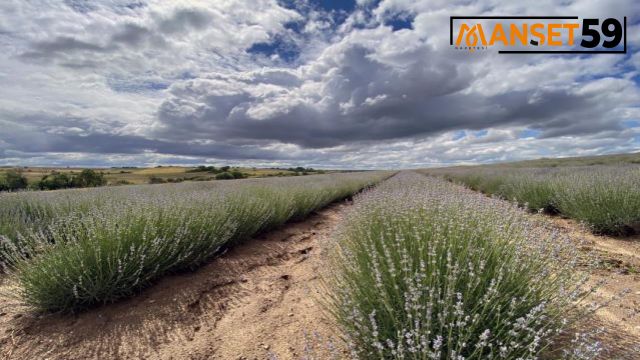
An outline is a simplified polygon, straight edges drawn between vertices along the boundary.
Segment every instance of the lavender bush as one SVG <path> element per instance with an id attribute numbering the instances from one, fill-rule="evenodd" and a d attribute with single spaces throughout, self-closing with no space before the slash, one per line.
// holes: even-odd
<path id="1" fill-rule="evenodd" d="M 574 244 L 556 234 L 551 234 L 529 223 L 523 211 L 513 204 L 484 196 L 445 181 L 412 173 L 401 173 L 375 189 L 357 197 L 355 206 L 346 219 L 340 232 L 329 289 L 333 290 L 328 304 L 338 323 L 342 328 L 354 359 L 533 359 L 543 355 L 552 358 L 563 357 L 561 346 L 553 341 L 582 313 L 578 305 L 586 294 L 581 290 L 585 280 L 577 276 L 573 270 L 578 258 Z M 579 350 L 579 355 L 588 358 L 598 352 L 596 347 L 587 352 Z"/>
<path id="2" fill-rule="evenodd" d="M 633 233 L 640 225 L 640 168 L 635 167 L 620 167 L 602 168 L 587 172 L 583 171 L 568 173 L 561 177 L 555 188 L 555 202 L 559 211 L 566 216 L 579 220 L 588 224 L 595 233 L 622 235 Z"/>
<path id="3" fill-rule="evenodd" d="M 10 199 L 19 210 L 12 211 L 25 221 L 25 229 L 14 235 L 16 240 L 10 240 L 4 235 L 5 251 L 4 255 L 13 278 L 20 290 L 19 296 L 28 304 L 37 309 L 48 311 L 74 311 L 99 303 L 110 302 L 129 295 L 167 272 L 196 267 L 218 252 L 220 248 L 293 219 L 301 218 L 333 201 L 346 197 L 390 175 L 388 172 L 308 176 L 303 178 L 287 178 L 232 181 L 223 183 L 160 185 L 110 189 L 72 190 L 53 193 L 34 193 L 16 194 Z"/>
<path id="4" fill-rule="evenodd" d="M 640 167 L 633 165 L 618 165 L 616 166 L 599 166 L 555 168 L 472 167 L 452 169 L 426 170 L 424 172 L 431 175 L 441 176 L 451 181 L 461 183 L 474 190 L 516 201 L 534 211 L 558 212 L 563 215 L 584 222 L 596 233 L 621 235 L 633 232 L 640 224 Z"/>

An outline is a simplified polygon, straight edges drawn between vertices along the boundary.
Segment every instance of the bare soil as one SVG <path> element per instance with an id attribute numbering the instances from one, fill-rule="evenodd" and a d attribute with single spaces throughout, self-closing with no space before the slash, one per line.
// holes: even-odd
<path id="1" fill-rule="evenodd" d="M 325 258 L 321 243 L 328 240 L 348 203 L 340 203 L 328 207 L 302 222 L 289 224 L 284 228 L 260 236 L 234 248 L 197 271 L 169 276 L 133 298 L 74 315 L 47 315 L 37 316 L 10 302 L 0 305 L 0 359 L 261 359 L 340 358 L 344 357 L 332 349 L 335 333 L 319 301 L 320 274 Z"/>
<path id="2" fill-rule="evenodd" d="M 588 271 L 590 278 L 589 284 L 597 286 L 597 291 L 590 297 L 590 301 L 608 305 L 596 311 L 594 318 L 585 320 L 585 327 L 603 331 L 595 337 L 601 342 L 604 348 L 601 359 L 640 359 L 640 235 L 625 237 L 616 237 L 595 235 L 576 221 L 555 216 L 538 215 L 543 222 L 550 223 L 553 228 L 567 235 L 573 240 L 581 244 L 580 250 L 595 261 L 595 267 L 586 267 L 581 271 Z"/>

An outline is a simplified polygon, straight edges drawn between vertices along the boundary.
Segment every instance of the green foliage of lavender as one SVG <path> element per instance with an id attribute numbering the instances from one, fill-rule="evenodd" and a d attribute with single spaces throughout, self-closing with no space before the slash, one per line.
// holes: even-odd
<path id="1" fill-rule="evenodd" d="M 637 231 L 640 224 L 640 168 L 636 167 L 604 168 L 589 172 L 584 171 L 571 173 L 562 176 L 555 189 L 555 200 L 558 210 L 566 216 L 580 220 L 590 225 L 594 232 L 607 234 L 624 235 Z"/>
<path id="2" fill-rule="evenodd" d="M 549 233 L 529 223 L 523 211 L 511 203 L 487 197 L 451 183 L 414 173 L 401 173 L 376 188 L 356 198 L 356 205 L 347 217 L 340 233 L 332 276 L 328 284 L 332 292 L 329 307 L 342 328 L 354 359 L 534 359 L 543 355 L 552 358 L 579 356 L 587 358 L 597 353 L 597 346 L 588 350 L 560 348 L 554 341 L 581 313 L 577 306 L 585 294 L 580 290 L 585 279 L 577 278 L 573 270 L 578 258 L 574 244 L 556 234 Z"/>
<path id="3" fill-rule="evenodd" d="M 634 165 L 620 165 L 616 166 L 602 166 L 555 168 L 530 168 L 488 167 L 427 170 L 427 174 L 442 176 L 451 181 L 461 183 L 474 190 L 516 201 L 534 211 L 558 212 L 563 215 L 587 223 L 595 233 L 621 235 L 631 233 L 640 226 L 640 168 Z"/>
<path id="4" fill-rule="evenodd" d="M 303 178 L 288 178 L 245 180 L 215 183 L 174 184 L 86 190 L 68 190 L 56 192 L 12 194 L 3 198 L 0 207 L 0 230 L 4 231 L 3 256 L 19 289 L 21 298 L 34 308 L 47 311 L 73 311 L 126 297 L 168 272 L 195 268 L 216 254 L 223 247 L 243 240 L 257 233 L 280 225 L 289 220 L 301 218 L 333 201 L 344 198 L 386 177 L 390 174 L 378 172 L 308 176 Z M 17 221 L 21 225 L 13 230 L 6 225 Z"/>

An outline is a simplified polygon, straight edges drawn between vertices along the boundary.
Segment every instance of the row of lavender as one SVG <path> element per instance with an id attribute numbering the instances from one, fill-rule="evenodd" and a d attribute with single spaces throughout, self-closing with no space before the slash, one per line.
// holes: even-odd
<path id="1" fill-rule="evenodd" d="M 391 175 L 385 172 L 320 175 L 296 178 L 261 179 L 226 182 L 193 183 L 47 192 L 31 192 L 0 195 L 0 258 L 19 297 L 27 304 L 39 310 L 52 311 L 75 311 L 92 305 L 114 301 L 130 295 L 166 273 L 199 266 L 224 247 L 293 219 L 301 218 L 331 202 L 344 198 Z"/>
<path id="2" fill-rule="evenodd" d="M 583 291 L 585 280 L 573 271 L 578 259 L 575 246 L 566 239 L 531 224 L 524 211 L 511 203 L 487 197 L 446 181 L 410 172 L 403 172 L 370 191 L 358 196 L 337 237 L 333 268 L 330 278 L 330 308 L 345 334 L 354 359 L 535 359 L 542 355 L 552 358 L 589 358 L 597 354 L 597 348 L 586 342 L 562 344 L 558 341 L 577 318 L 584 314 L 580 303 L 587 294 Z"/>
<path id="3" fill-rule="evenodd" d="M 443 177 L 451 181 L 461 183 L 475 190 L 510 200 L 514 200 L 534 211 L 542 211 L 559 214 L 585 222 L 595 233 L 621 235 L 637 232 L 640 225 L 640 167 L 633 165 L 615 165 L 611 166 L 595 166 L 552 168 L 479 167 L 473 167 L 430 170 L 424 170 L 425 173 Z"/>

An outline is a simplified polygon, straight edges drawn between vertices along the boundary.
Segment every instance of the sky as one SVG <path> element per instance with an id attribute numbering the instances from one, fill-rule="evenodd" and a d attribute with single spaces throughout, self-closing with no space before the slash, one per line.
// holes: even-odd
<path id="1" fill-rule="evenodd" d="M 566 157 L 640 151 L 640 9 L 635 0 L 502 1 L 498 0 L 461 1 L 359 0 L 350 1 L 274 0 L 159 1 L 155 0 L 2 0 L 0 10 L 0 165 L 45 166 L 133 166 L 223 164 L 266 167 L 305 166 L 320 168 L 410 168 L 507 161 L 545 157 Z M 602 17 L 628 17 L 627 55 L 506 55 L 491 51 L 465 52 L 449 46 L 449 17 L 457 15 L 513 15 Z"/>

